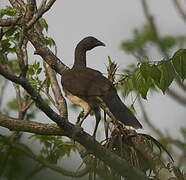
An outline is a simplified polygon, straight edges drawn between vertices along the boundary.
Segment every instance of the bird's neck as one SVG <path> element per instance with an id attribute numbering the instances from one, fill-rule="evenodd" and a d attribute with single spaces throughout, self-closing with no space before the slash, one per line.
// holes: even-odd
<path id="1" fill-rule="evenodd" d="M 77 47 L 75 50 L 75 59 L 73 67 L 86 67 L 86 50 L 82 49 L 81 47 Z"/>

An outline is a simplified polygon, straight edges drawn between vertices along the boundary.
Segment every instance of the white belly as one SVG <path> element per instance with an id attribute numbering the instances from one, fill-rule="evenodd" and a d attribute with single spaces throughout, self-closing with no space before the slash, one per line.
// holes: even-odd
<path id="1" fill-rule="evenodd" d="M 73 95 L 69 92 L 66 91 L 65 94 L 66 97 L 73 103 L 82 107 L 85 113 L 88 112 L 89 112 L 90 108 L 91 109 L 87 102 L 86 102 L 82 99 L 78 97 Z"/>

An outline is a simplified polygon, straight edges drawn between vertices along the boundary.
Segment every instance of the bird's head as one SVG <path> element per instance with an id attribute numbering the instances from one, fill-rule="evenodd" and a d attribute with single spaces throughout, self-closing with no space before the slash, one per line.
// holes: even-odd
<path id="1" fill-rule="evenodd" d="M 77 46 L 78 47 L 82 50 L 87 51 L 92 49 L 98 46 L 105 46 L 105 44 L 97 39 L 91 36 L 87 36 L 89 37 L 86 37 L 79 42 Z"/>

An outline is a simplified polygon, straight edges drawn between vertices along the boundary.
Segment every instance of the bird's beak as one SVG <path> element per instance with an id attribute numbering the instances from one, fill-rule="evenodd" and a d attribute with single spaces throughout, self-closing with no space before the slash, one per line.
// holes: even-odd
<path id="1" fill-rule="evenodd" d="M 98 40 L 97 46 L 106 46 L 103 42 L 99 41 Z"/>

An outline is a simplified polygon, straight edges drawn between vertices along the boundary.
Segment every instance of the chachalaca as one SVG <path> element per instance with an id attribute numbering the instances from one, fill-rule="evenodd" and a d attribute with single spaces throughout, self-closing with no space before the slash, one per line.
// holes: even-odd
<path id="1" fill-rule="evenodd" d="M 102 75 L 102 73 L 96 70 L 86 67 L 86 52 L 98 46 L 105 46 L 105 44 L 93 37 L 86 37 L 78 43 L 75 49 L 75 59 L 73 67 L 70 69 L 66 70 L 62 76 L 62 83 L 63 89 L 67 98 L 71 100 L 75 104 L 79 105 L 83 108 L 84 116 L 80 123 L 80 125 L 87 116 L 92 109 L 95 113 L 96 117 L 96 124 L 95 129 L 93 135 L 95 136 L 98 125 L 101 117 L 100 114 L 100 107 L 110 116 L 112 120 L 117 120 L 124 124 L 125 126 L 129 126 L 136 129 L 143 127 L 132 113 L 123 103 L 119 97 L 115 88 L 111 82 L 107 78 Z"/>

